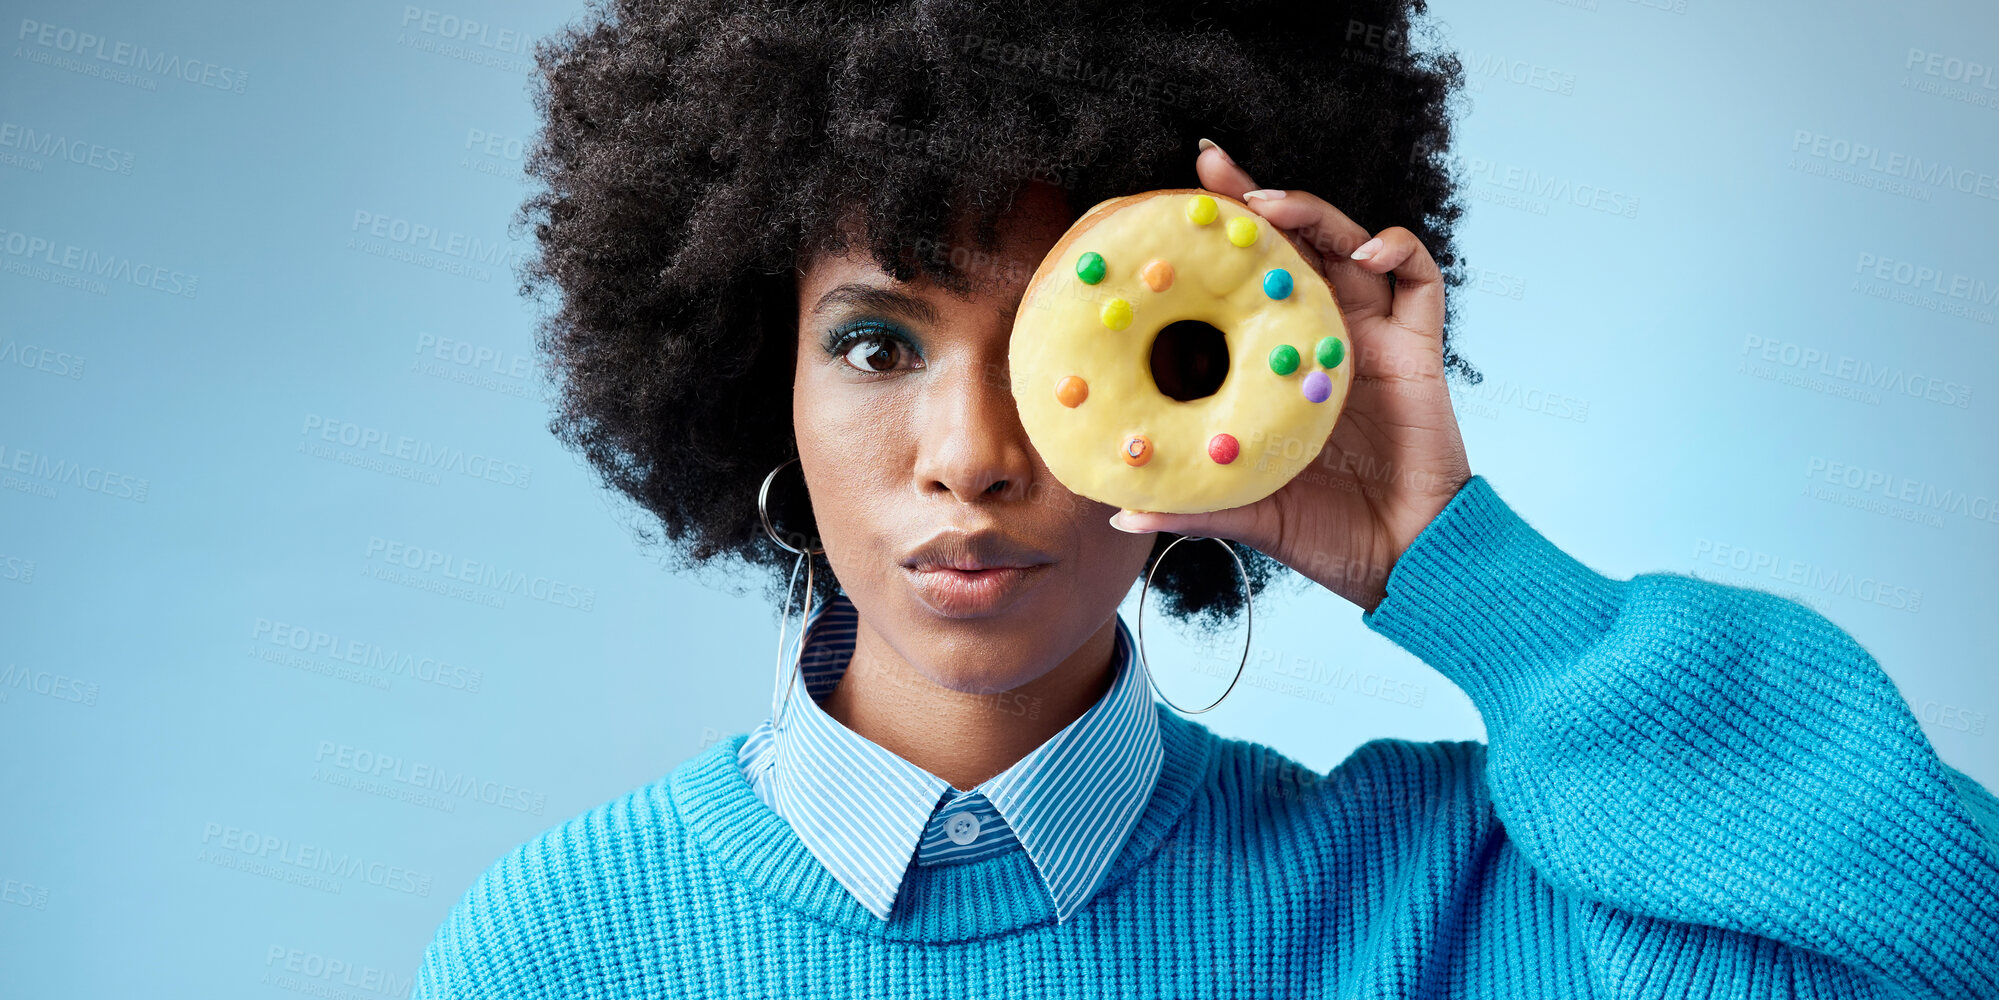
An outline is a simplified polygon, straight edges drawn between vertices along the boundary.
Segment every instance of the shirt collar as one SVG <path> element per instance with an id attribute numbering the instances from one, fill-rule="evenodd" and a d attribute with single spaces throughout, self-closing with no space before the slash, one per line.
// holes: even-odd
<path id="1" fill-rule="evenodd" d="M 950 784 L 856 733 L 828 715 L 816 700 L 835 688 L 852 654 L 858 612 L 843 592 L 814 612 L 806 628 L 799 678 L 779 730 L 767 718 L 745 743 L 739 757 L 761 798 L 789 822 L 805 846 L 865 908 L 886 921 L 923 831 Z M 1156 709 L 1130 634 L 1121 616 L 1117 620 L 1113 686 L 1084 714 L 1004 771 L 977 786 L 1016 835 L 1049 891 L 1059 923 L 1070 918 L 1096 891 L 1150 798 L 1164 760 Z"/>

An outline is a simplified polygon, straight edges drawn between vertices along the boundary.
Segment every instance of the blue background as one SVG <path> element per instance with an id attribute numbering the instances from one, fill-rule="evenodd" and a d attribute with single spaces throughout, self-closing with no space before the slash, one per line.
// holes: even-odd
<path id="1" fill-rule="evenodd" d="M 728 581 L 672 575 L 632 538 L 634 517 L 546 432 L 545 390 L 531 375 L 532 308 L 514 293 L 508 218 L 523 196 L 518 145 L 530 135 L 529 41 L 574 13 L 557 5 L 203 4 L 8 3 L 0 78 L 0 775 L 0 946 L 9 995 L 401 996 L 445 911 L 488 863 L 543 829 L 658 776 L 712 741 L 753 727 L 768 707 L 775 611 Z M 1456 397 L 1474 468 L 1557 544 L 1604 573 L 1685 572 L 1800 597 L 1860 638 L 1896 680 L 1945 759 L 1996 787 L 1999 494 L 1993 427 L 1999 408 L 1999 78 L 1999 16 L 1990 4 L 1773 4 L 1758 12 L 1706 0 L 1447 1 L 1433 41 L 1459 49 L 1471 79 L 1460 147 L 1470 205 L 1461 348 L 1488 376 Z M 1258 602 L 1252 671 L 1207 724 L 1328 769 L 1366 739 L 1481 737 L 1477 714 L 1442 677 L 1362 627 L 1356 609 L 1320 591 Z M 1171 632 L 1152 636 L 1162 685 L 1205 702 L 1236 651 L 1173 646 Z M 476 778 L 485 795 L 423 795 L 359 774 L 383 761 Z M 419 475 L 357 442 L 464 452 L 460 467 Z M 119 43 L 179 59 L 193 80 L 117 63 Z M 1367 59 L 1366 34 L 1322 42 Z M 477 582 L 481 572 L 526 583 L 514 593 Z"/>

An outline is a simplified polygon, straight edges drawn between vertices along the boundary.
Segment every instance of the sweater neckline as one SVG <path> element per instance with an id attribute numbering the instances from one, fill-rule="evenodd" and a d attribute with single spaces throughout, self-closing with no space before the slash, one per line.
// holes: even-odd
<path id="1" fill-rule="evenodd" d="M 756 796 L 737 759 L 747 732 L 719 741 L 673 770 L 668 781 L 674 813 L 699 849 L 754 897 L 864 938 L 942 943 L 987 938 L 1057 921 L 1052 900 L 1023 852 L 1013 851 L 980 861 L 933 868 L 904 885 L 887 922 L 865 909 L 808 849 L 789 823 Z M 1155 852 L 1207 779 L 1217 737 L 1202 724 L 1183 718 L 1155 700 L 1164 759 L 1154 789 L 1122 849 L 1112 861 L 1097 892 L 1069 921 L 1072 925 L 1089 919 L 1099 900 L 1115 894 L 1123 881 Z"/>

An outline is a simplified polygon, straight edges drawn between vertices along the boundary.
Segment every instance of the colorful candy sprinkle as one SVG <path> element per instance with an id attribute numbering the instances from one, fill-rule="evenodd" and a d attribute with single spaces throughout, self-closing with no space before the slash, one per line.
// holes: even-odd
<path id="1" fill-rule="evenodd" d="M 1106 272 L 1106 263 L 1102 255 L 1093 251 L 1083 253 L 1078 259 L 1076 269 L 1078 277 L 1086 284 L 1094 285 L 1099 283 L 1104 277 Z"/>
<path id="2" fill-rule="evenodd" d="M 1062 377 L 1055 389 L 1057 400 L 1066 407 L 1075 408 L 1087 399 L 1089 388 L 1087 382 L 1080 377 L 1073 375 Z"/>
<path id="3" fill-rule="evenodd" d="M 1331 379 L 1324 371 L 1315 370 L 1307 374 L 1304 379 L 1302 385 L 1303 394 L 1308 401 L 1314 403 L 1324 402 L 1331 394 Z"/>
<path id="4" fill-rule="evenodd" d="M 1153 292 L 1165 292 L 1172 284 L 1176 273 L 1171 263 L 1162 259 L 1154 258 L 1141 267 L 1140 277 Z"/>
<path id="5" fill-rule="evenodd" d="M 1186 208 L 1187 217 L 1195 224 L 1205 226 L 1215 221 L 1219 213 L 1218 205 L 1212 197 L 1205 195 L 1196 195 L 1188 201 Z"/>
<path id="6" fill-rule="evenodd" d="M 1237 247 L 1248 247 L 1255 243 L 1258 237 L 1258 229 L 1253 219 L 1243 216 L 1230 219 L 1226 226 L 1227 235 L 1230 242 Z"/>
<path id="7" fill-rule="evenodd" d="M 1269 366 L 1274 373 L 1280 376 L 1289 375 L 1297 369 L 1301 359 L 1298 351 L 1290 345 L 1284 344 L 1270 350 L 1268 358 Z"/>
<path id="8" fill-rule="evenodd" d="M 1207 447 L 1208 455 L 1215 463 L 1227 465 L 1233 462 L 1240 453 L 1239 441 L 1228 433 L 1219 433 L 1210 438 Z"/>
<path id="9" fill-rule="evenodd" d="M 1121 298 L 1112 298 L 1103 305 L 1100 311 L 1100 321 L 1107 327 L 1113 330 L 1121 330 L 1129 326 L 1133 318 L 1133 308 L 1129 302 Z"/>
<path id="10" fill-rule="evenodd" d="M 1273 268 L 1265 273 L 1263 281 L 1263 288 L 1267 296 L 1274 300 L 1282 300 L 1288 298 L 1293 289 L 1293 280 L 1288 271 L 1282 268 Z"/>
<path id="11" fill-rule="evenodd" d="M 1126 464 L 1134 467 L 1142 466 L 1148 462 L 1151 455 L 1151 445 L 1148 437 L 1142 434 L 1135 434 L 1130 436 L 1125 440 L 1122 450 Z"/>
<path id="12" fill-rule="evenodd" d="M 1317 359 L 1322 366 L 1329 369 L 1337 367 L 1344 355 L 1344 349 L 1343 342 L 1336 337 L 1329 336 L 1321 339 L 1317 344 L 1315 352 Z"/>

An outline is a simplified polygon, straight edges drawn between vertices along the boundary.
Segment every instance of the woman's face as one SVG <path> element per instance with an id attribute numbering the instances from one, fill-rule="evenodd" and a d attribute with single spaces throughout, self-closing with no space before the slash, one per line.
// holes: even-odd
<path id="1" fill-rule="evenodd" d="M 861 256 L 811 256 L 801 267 L 794 424 L 814 516 L 830 562 L 864 626 L 931 682 L 964 693 L 1004 692 L 1040 678 L 1105 631 L 1145 560 L 1155 536 L 1122 533 L 1106 523 L 1116 508 L 1072 494 L 1054 479 L 1024 432 L 1007 381 L 1008 346 L 1014 314 L 1028 278 L 1072 220 L 1065 199 L 1056 188 L 1029 187 L 1001 223 L 1002 244 L 996 256 L 959 249 L 977 286 L 968 296 L 957 296 L 925 280 L 900 283 Z"/>

